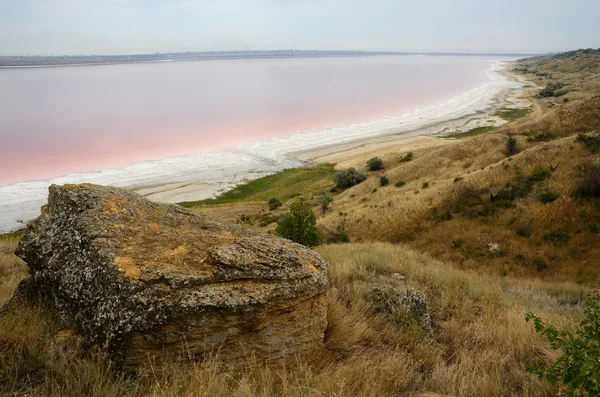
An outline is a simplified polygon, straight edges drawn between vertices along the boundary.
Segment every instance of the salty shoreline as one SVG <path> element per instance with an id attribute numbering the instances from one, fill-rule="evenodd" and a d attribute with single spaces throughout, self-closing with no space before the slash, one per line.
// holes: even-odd
<path id="1" fill-rule="evenodd" d="M 441 142 L 434 137 L 456 131 L 462 131 L 485 125 L 498 126 L 507 122 L 492 115 L 493 111 L 501 107 L 525 107 L 530 103 L 518 98 L 522 91 L 522 80 L 505 72 L 507 61 L 495 63 L 487 72 L 490 80 L 481 86 L 441 102 L 396 115 L 383 116 L 377 119 L 354 124 L 329 127 L 325 130 L 303 132 L 286 137 L 274 138 L 253 143 L 234 150 L 221 152 L 207 152 L 138 163 L 122 169 L 106 170 L 93 173 L 72 174 L 47 181 L 25 182 L 3 187 L 0 196 L 0 233 L 16 229 L 22 226 L 24 222 L 37 216 L 40 206 L 44 204 L 49 184 L 79 183 L 86 182 L 111 185 L 129 188 L 155 201 L 168 202 L 196 201 L 215 196 L 244 182 L 291 168 L 317 162 L 336 162 L 340 167 L 345 166 L 345 161 L 362 152 L 376 148 L 395 148 L 400 151 L 408 151 L 416 145 L 427 145 Z"/>
<path id="2" fill-rule="evenodd" d="M 380 131 L 372 136 L 353 139 L 346 142 L 325 144 L 319 146 L 282 153 L 282 157 L 286 157 L 293 166 L 301 166 L 324 162 L 337 163 L 339 168 L 356 165 L 352 162 L 363 153 L 369 153 L 377 149 L 386 150 L 410 151 L 420 147 L 444 144 L 437 138 L 442 135 L 458 131 L 464 131 L 483 126 L 500 126 L 508 122 L 494 115 L 495 110 L 503 107 L 520 108 L 529 107 L 530 101 L 520 98 L 523 89 L 514 87 L 501 90 L 488 99 L 490 103 L 482 110 L 478 110 L 470 114 L 438 120 L 411 129 L 399 128 L 384 131 Z M 240 182 L 226 184 L 215 190 L 213 185 L 204 181 L 189 181 L 178 183 L 159 184 L 134 188 L 136 192 L 156 201 L 169 202 L 195 201 L 213 197 L 233 188 L 239 183 L 270 174 L 275 172 L 267 172 L 263 174 L 246 173 Z M 510 81 L 523 85 L 525 81 L 521 76 L 512 75 L 503 68 L 494 71 Z"/>

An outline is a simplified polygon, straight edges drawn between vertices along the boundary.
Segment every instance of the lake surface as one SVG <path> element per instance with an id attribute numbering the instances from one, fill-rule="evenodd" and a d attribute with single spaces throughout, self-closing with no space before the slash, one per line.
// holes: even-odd
<path id="1" fill-rule="evenodd" d="M 407 131 L 428 124 L 476 112 L 490 106 L 491 98 L 510 83 L 496 72 L 500 61 L 512 60 L 504 57 L 442 56 L 368 56 L 332 58 L 249 59 L 43 68 L 0 69 L 0 232 L 19 227 L 23 221 L 36 216 L 47 195 L 48 185 L 87 182 L 127 187 L 185 181 L 207 181 L 216 186 L 209 194 L 238 183 L 250 174 L 259 176 L 299 164 L 286 155 L 291 152 L 385 133 Z"/>
<path id="2" fill-rule="evenodd" d="M 35 179 L 45 179 L 70 173 L 120 167 L 139 161 L 234 147 L 239 144 L 342 123 L 350 123 L 423 106 L 475 88 L 486 81 L 490 58 L 413 56 L 374 56 L 353 58 L 259 59 L 114 65 L 100 66 L 15 69 L 0 69 L 0 185 Z"/>

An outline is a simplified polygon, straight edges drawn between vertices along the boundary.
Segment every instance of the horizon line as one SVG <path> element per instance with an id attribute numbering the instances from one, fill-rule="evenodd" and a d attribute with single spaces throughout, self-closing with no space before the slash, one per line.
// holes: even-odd
<path id="1" fill-rule="evenodd" d="M 454 51 L 386 51 L 364 50 L 334 50 L 292 49 L 273 49 L 269 50 L 260 49 L 256 50 L 217 50 L 195 51 L 173 51 L 169 52 L 109 54 L 100 53 L 86 54 L 57 54 L 53 55 L 23 54 L 18 55 L 14 54 L 10 55 L 5 55 L 0 53 L 0 58 L 63 58 L 86 57 L 125 57 L 158 56 L 173 55 L 216 54 L 269 53 L 333 53 L 344 54 L 385 55 L 479 55 L 484 56 L 489 55 L 512 56 L 531 56 L 550 55 L 560 53 L 562 51 L 548 52 L 498 52 L 488 51 L 484 52 Z"/>

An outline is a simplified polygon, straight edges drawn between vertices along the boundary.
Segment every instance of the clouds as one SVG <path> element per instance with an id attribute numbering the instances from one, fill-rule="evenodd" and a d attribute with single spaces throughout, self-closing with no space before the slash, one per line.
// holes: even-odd
<path id="1" fill-rule="evenodd" d="M 600 2 L 593 0 L 531 0 L 527 2 L 511 0 L 501 2 L 466 0 L 443 1 L 437 0 L 406 1 L 400 0 L 112 0 L 0 0 L 0 54 L 76 54 L 161 52 L 194 50 L 295 48 L 312 49 L 352 49 L 409 51 L 538 52 L 585 47 L 600 47 L 600 27 L 594 19 L 600 14 Z"/>

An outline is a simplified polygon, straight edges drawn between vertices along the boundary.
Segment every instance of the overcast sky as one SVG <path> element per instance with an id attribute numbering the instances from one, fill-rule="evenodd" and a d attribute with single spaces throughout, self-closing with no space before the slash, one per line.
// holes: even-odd
<path id="1" fill-rule="evenodd" d="M 187 51 L 265 49 L 320 49 L 465 52 L 537 52 L 559 51 L 587 47 L 600 47 L 600 0 L 318 0 L 0 0 L 0 55 L 121 54 Z"/>

